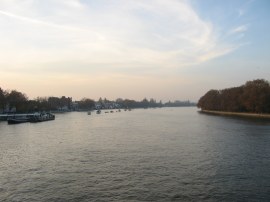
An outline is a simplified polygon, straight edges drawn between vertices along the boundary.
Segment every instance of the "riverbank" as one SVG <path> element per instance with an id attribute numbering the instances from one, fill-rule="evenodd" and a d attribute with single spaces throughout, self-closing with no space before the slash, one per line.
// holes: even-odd
<path id="1" fill-rule="evenodd" d="M 215 115 L 230 116 L 246 117 L 249 118 L 255 118 L 266 119 L 270 119 L 270 114 L 262 114 L 252 113 L 248 113 L 232 112 L 217 111 L 207 110 L 201 110 L 198 112 L 203 113 Z"/>

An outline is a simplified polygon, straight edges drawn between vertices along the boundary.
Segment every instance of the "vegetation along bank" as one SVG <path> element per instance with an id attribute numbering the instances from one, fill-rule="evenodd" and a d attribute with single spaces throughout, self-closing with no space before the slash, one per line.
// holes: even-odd
<path id="1" fill-rule="evenodd" d="M 240 115 L 253 117 L 270 118 L 270 86 L 269 81 L 262 79 L 256 79 L 258 80 L 248 81 L 245 84 L 238 87 L 234 87 L 221 90 L 210 90 L 203 96 L 199 100 L 197 106 L 201 108 L 202 112 L 214 114 L 227 115 Z"/>

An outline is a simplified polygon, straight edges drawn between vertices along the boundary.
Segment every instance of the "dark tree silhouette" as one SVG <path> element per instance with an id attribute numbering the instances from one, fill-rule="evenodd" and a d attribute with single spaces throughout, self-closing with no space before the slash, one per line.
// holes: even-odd
<path id="1" fill-rule="evenodd" d="M 27 103 L 28 99 L 26 95 L 18 91 L 14 90 L 10 91 L 12 92 L 6 92 L 6 100 L 8 104 L 9 102 L 10 107 L 15 107 L 17 112 L 22 112 L 27 110 Z"/>
<path id="2" fill-rule="evenodd" d="M 4 91 L 3 92 L 2 88 L 0 88 L 0 111 L 2 111 L 4 109 L 6 102 Z"/>
<path id="3" fill-rule="evenodd" d="M 221 90 L 220 91 L 216 90 L 212 90 L 208 91 L 205 95 L 201 97 L 197 105 L 200 108 L 204 110 L 216 110 L 220 111 L 241 112 L 264 113 L 270 113 L 270 85 L 268 81 L 261 79 L 256 79 L 258 80 L 249 81 L 244 85 L 237 87 L 230 88 Z"/>
<path id="4" fill-rule="evenodd" d="M 170 102 L 163 104 L 162 101 L 158 102 L 153 98 L 149 100 L 146 98 L 140 101 L 119 98 L 115 101 L 111 101 L 105 98 L 104 99 L 100 98 L 96 103 L 94 100 L 88 98 L 84 98 L 80 101 L 72 102 L 72 98 L 63 96 L 61 97 L 38 97 L 33 100 L 29 100 L 25 94 L 20 92 L 16 90 L 9 91 L 5 91 L 0 88 L 0 113 L 9 113 L 12 109 L 16 108 L 16 112 L 23 113 L 33 112 L 38 111 L 59 111 L 84 110 L 90 110 L 94 108 L 97 104 L 101 106 L 102 109 L 110 107 L 111 108 L 147 108 L 164 107 L 170 107 L 195 106 L 195 104 L 188 101 L 178 101 Z"/>
<path id="5" fill-rule="evenodd" d="M 259 113 L 267 112 L 268 114 L 270 111 L 270 107 L 269 109 L 270 101 L 270 87 L 269 82 L 261 79 L 260 80 L 248 81 L 243 87 L 243 91 L 242 98 L 241 98 L 244 108 L 248 111 Z"/>
<path id="6" fill-rule="evenodd" d="M 80 109 L 85 110 L 90 110 L 94 108 L 95 106 L 95 101 L 91 99 L 87 98 L 84 98 L 78 102 L 79 106 Z"/>

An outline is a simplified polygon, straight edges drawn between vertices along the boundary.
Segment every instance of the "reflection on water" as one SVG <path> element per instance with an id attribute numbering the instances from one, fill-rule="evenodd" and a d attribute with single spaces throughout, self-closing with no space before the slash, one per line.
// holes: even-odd
<path id="1" fill-rule="evenodd" d="M 85 113 L 76 113 L 58 114 L 55 121 L 32 124 L 8 125 L 4 122 L 0 122 L 0 183 L 0 200 L 5 201 L 92 201 L 96 200 L 105 201 L 171 201 L 195 200 L 224 201 L 269 201 L 270 185 L 270 123 L 266 121 L 259 121 L 252 119 L 242 119 L 230 117 L 212 116 L 197 113 L 197 108 L 163 108 L 161 109 L 136 110 L 118 113 L 94 115 L 89 116 Z"/>

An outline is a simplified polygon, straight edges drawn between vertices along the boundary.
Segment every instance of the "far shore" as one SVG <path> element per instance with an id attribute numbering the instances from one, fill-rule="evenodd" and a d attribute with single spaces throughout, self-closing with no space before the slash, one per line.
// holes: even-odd
<path id="1" fill-rule="evenodd" d="M 232 116 L 246 117 L 255 118 L 270 119 L 270 114 L 263 114 L 253 113 L 237 112 L 229 112 L 221 111 L 205 110 L 201 110 L 198 112 L 209 114 L 217 115 Z"/>

